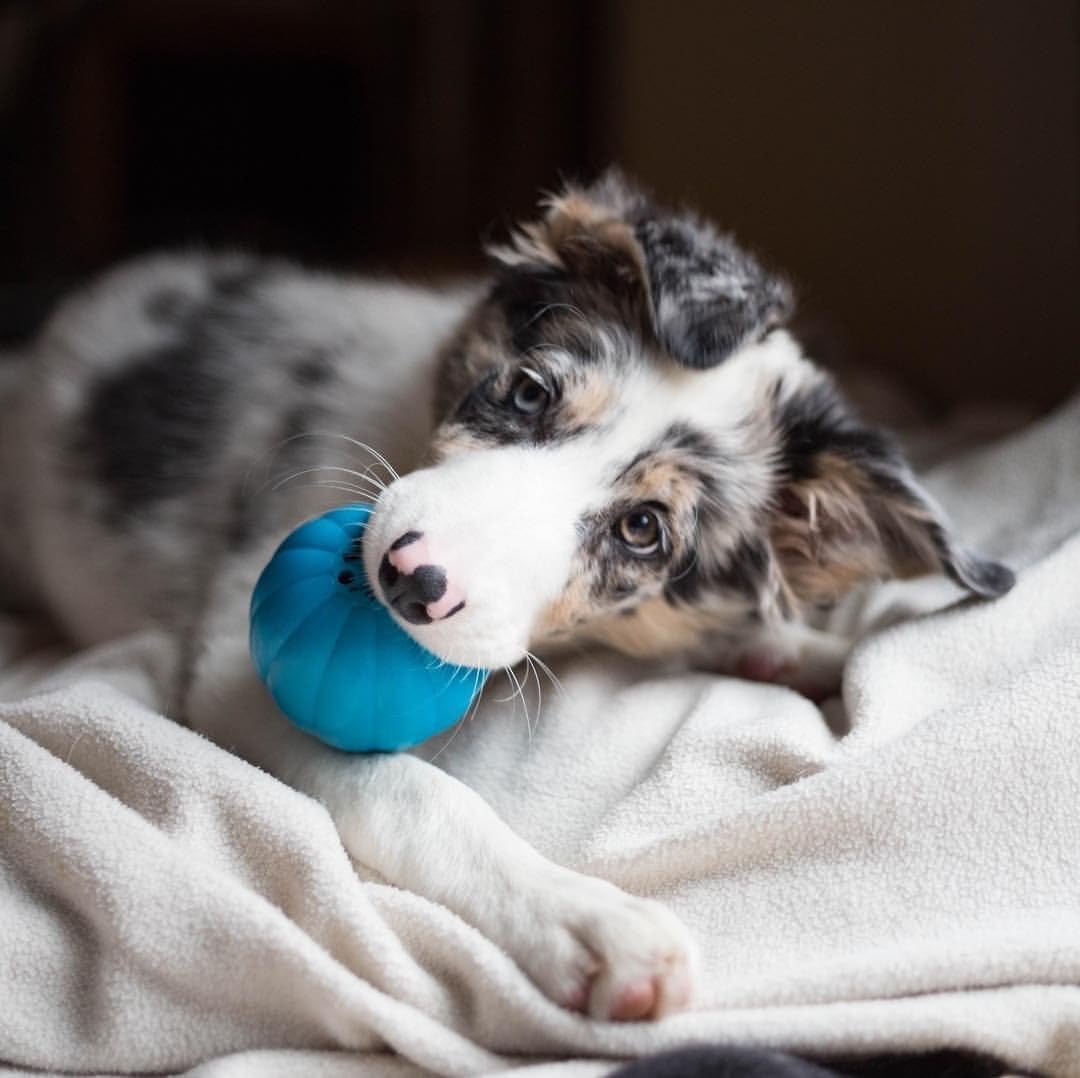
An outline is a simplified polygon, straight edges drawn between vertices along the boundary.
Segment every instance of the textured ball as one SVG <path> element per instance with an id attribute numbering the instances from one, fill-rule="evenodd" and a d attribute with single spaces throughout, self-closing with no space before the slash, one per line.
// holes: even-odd
<path id="1" fill-rule="evenodd" d="M 444 663 L 419 645 L 399 627 L 374 596 L 365 576 L 361 554 L 362 538 L 372 507 L 357 503 L 337 509 L 301 525 L 282 543 L 260 576 L 251 599 L 250 648 L 256 670 L 284 714 L 299 727 L 338 749 L 356 752 L 390 752 L 410 747 L 449 727 L 466 713 L 488 672 Z"/>

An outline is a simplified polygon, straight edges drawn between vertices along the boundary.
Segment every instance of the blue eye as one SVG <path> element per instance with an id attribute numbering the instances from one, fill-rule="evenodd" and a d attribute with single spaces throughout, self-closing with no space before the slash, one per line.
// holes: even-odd
<path id="1" fill-rule="evenodd" d="M 520 414 L 530 417 L 538 416 L 548 407 L 551 397 L 550 392 L 540 376 L 527 369 L 522 369 L 516 377 L 511 389 L 510 399 L 513 406 Z"/>

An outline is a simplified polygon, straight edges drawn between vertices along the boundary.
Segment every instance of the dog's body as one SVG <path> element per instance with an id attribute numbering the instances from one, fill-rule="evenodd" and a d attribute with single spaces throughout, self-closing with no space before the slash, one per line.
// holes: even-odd
<path id="1" fill-rule="evenodd" d="M 680 654 L 697 663 L 818 688 L 835 682 L 847 645 L 811 628 L 815 613 L 863 578 L 943 570 L 975 594 L 997 595 L 1011 584 L 1009 571 L 953 548 L 940 517 L 884 437 L 859 424 L 781 326 L 791 306 L 786 286 L 696 218 L 665 214 L 614 177 L 587 191 L 569 191 L 500 253 L 494 280 L 444 293 L 327 277 L 239 256 L 163 256 L 120 269 L 66 303 L 41 335 L 4 425 L 4 491 L 17 519 L 0 552 L 77 641 L 90 643 L 147 626 L 165 627 L 177 645 L 177 717 L 326 803 L 352 856 L 393 882 L 444 903 L 500 942 L 554 1001 L 599 1017 L 651 1017 L 684 1005 L 691 995 L 692 947 L 682 927 L 664 908 L 549 863 L 510 832 L 472 792 L 414 756 L 348 757 L 321 746 L 286 724 L 255 680 L 247 654 L 247 607 L 255 577 L 290 526 L 340 500 L 378 500 L 363 551 L 369 581 L 406 630 L 447 661 L 490 667 L 514 665 L 531 649 L 594 640 L 640 655 Z M 381 491 L 390 477 L 358 443 L 375 447 L 407 475 Z"/>

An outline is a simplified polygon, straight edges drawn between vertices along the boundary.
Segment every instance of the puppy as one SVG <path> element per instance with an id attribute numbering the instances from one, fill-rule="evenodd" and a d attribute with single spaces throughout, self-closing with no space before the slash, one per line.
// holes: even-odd
<path id="1" fill-rule="evenodd" d="M 376 500 L 364 548 L 367 576 L 396 619 L 419 643 L 449 662 L 494 668 L 517 664 L 527 653 L 589 640 L 640 656 L 683 655 L 690 662 L 820 690 L 835 684 L 849 644 L 814 629 L 816 615 L 863 579 L 943 572 L 971 594 L 996 597 L 1011 586 L 1010 571 L 962 550 L 888 438 L 858 420 L 784 327 L 793 307 L 790 287 L 702 219 L 659 208 L 615 173 L 588 188 L 569 187 L 493 254 L 490 279 L 445 292 L 306 272 L 288 264 L 233 255 L 159 256 L 114 271 L 62 305 L 38 338 L 6 415 L 3 480 L 18 526 L 4 536 L 39 600 L 82 645 L 156 625 L 176 643 L 176 717 L 325 803 L 353 857 L 388 880 L 445 904 L 503 946 L 553 1001 L 599 1018 L 651 1018 L 688 1005 L 692 990 L 692 942 L 666 909 L 550 863 L 510 832 L 474 793 L 415 756 L 347 756 L 316 743 L 284 721 L 253 674 L 246 646 L 248 601 L 257 574 L 287 529 L 338 500 Z M 367 446 L 399 465 L 400 479 Z"/>

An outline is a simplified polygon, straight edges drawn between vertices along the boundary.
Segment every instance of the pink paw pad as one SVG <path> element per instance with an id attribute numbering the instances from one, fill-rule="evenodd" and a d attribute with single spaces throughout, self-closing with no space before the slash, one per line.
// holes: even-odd
<path id="1" fill-rule="evenodd" d="M 658 1001 L 658 991 L 654 978 L 648 978 L 631 982 L 618 990 L 612 1002 L 610 1017 L 615 1020 L 628 1021 L 646 1018 L 652 1014 Z"/>
<path id="2" fill-rule="evenodd" d="M 561 1004 L 567 1010 L 579 1013 L 586 1013 L 588 1008 L 589 994 L 589 986 L 588 982 L 583 982 L 569 995 L 562 999 Z"/>
<path id="3" fill-rule="evenodd" d="M 764 682 L 776 682 L 789 666 L 785 661 L 772 656 L 751 653 L 742 656 L 736 663 L 735 671 L 738 676 L 749 680 Z"/>

